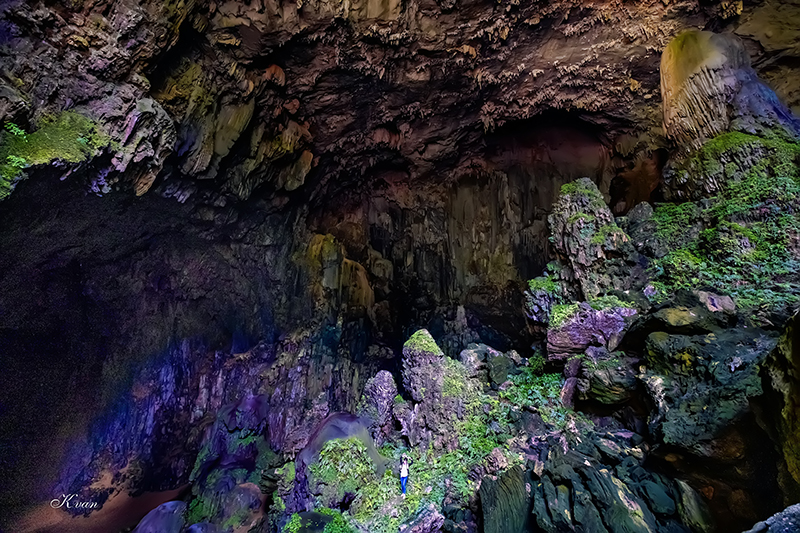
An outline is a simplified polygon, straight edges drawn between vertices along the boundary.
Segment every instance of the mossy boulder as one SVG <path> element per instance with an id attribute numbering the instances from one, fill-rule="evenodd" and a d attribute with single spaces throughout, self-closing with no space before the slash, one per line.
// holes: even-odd
<path id="1" fill-rule="evenodd" d="M 550 359 L 567 359 L 571 356 L 581 354 L 590 346 L 601 346 L 612 352 L 618 346 L 637 312 L 633 306 L 617 299 L 597 299 L 593 303 L 583 302 L 563 307 L 556 306 L 553 311 L 547 333 L 547 354 Z"/>
<path id="2" fill-rule="evenodd" d="M 422 328 L 414 333 L 406 342 L 403 347 L 403 384 L 406 391 L 415 402 L 436 401 L 441 398 L 442 394 L 444 369 L 443 362 L 444 354 L 428 331 Z"/>
<path id="3" fill-rule="evenodd" d="M 326 442 L 315 459 L 308 467 L 309 493 L 316 495 L 316 506 L 321 507 L 339 507 L 353 500 L 362 486 L 378 479 L 378 466 L 372 460 L 365 444 L 355 437 L 332 439 Z"/>
<path id="4" fill-rule="evenodd" d="M 583 297 L 589 299 L 605 293 L 610 286 L 625 291 L 642 285 L 641 272 L 637 262 L 638 256 L 627 235 L 619 228 L 596 185 L 589 178 L 584 178 L 564 185 L 548 219 L 553 246 L 564 264 L 569 265 Z"/>
<path id="5" fill-rule="evenodd" d="M 761 367 L 777 343 L 776 334 L 750 327 L 750 329 L 732 329 L 697 336 L 677 335 L 658 332 L 650 334 L 646 342 L 647 371 L 643 380 L 658 411 L 651 418 L 651 428 L 665 443 L 688 450 L 694 454 L 711 457 L 724 447 L 715 447 L 715 440 L 721 436 L 722 432 L 750 412 L 750 399 L 762 395 Z"/>
<path id="6" fill-rule="evenodd" d="M 614 405 L 624 403 L 632 397 L 638 386 L 637 373 L 634 368 L 634 359 L 627 357 L 621 352 L 610 353 L 603 349 L 591 349 L 587 349 L 587 355 L 581 359 L 581 371 L 577 386 L 579 393 L 579 399 L 598 402 L 605 405 Z"/>

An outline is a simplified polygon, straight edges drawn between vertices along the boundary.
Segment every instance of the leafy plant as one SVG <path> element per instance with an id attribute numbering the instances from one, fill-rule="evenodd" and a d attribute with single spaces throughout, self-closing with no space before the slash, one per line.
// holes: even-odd
<path id="1" fill-rule="evenodd" d="M 298 513 L 294 513 L 286 524 L 282 529 L 282 533 L 298 533 L 302 525 L 302 519 Z"/>
<path id="2" fill-rule="evenodd" d="M 328 508 L 323 508 L 318 510 L 321 514 L 332 517 L 332 521 L 328 522 L 323 529 L 323 533 L 354 533 L 354 531 L 347 522 L 341 512 Z"/>

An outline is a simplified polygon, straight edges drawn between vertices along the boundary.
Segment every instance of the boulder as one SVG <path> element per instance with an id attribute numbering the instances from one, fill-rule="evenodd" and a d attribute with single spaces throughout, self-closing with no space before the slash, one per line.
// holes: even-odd
<path id="1" fill-rule="evenodd" d="M 444 369 L 443 362 L 444 354 L 428 331 L 423 328 L 412 335 L 404 345 L 402 365 L 403 384 L 407 393 L 412 397 L 415 402 L 436 401 L 441 398 L 442 393 Z"/>
<path id="2" fill-rule="evenodd" d="M 599 346 L 611 351 L 617 348 L 637 311 L 631 307 L 614 306 L 596 309 L 588 303 L 582 302 L 565 308 L 562 312 L 566 314 L 557 321 L 552 319 L 547 332 L 547 346 L 548 358 L 560 360 L 568 359 L 572 355 L 583 354 L 589 346 Z"/>
<path id="3" fill-rule="evenodd" d="M 617 225 L 598 188 L 589 178 L 584 178 L 564 185 L 548 219 L 554 248 L 564 263 L 569 265 L 584 298 L 589 299 L 603 294 L 611 287 L 621 290 L 638 289 L 644 285 L 644 271 L 638 263 L 639 258 L 628 237 Z"/>
<path id="4" fill-rule="evenodd" d="M 459 359 L 466 369 L 468 377 L 477 378 L 483 383 L 488 383 L 489 379 L 487 362 L 493 358 L 501 356 L 502 353 L 484 344 L 479 344 L 473 343 L 468 345 L 466 349 L 461 351 L 459 355 Z"/>
<path id="5" fill-rule="evenodd" d="M 483 532 L 488 533 L 521 533 L 528 530 L 527 521 L 531 505 L 530 495 L 526 492 L 526 483 L 524 473 L 518 465 L 495 477 L 487 477 L 482 481 L 479 492 L 483 517 Z"/>
<path id="6" fill-rule="evenodd" d="M 800 504 L 795 504 L 776 514 L 764 521 L 759 522 L 751 529 L 743 533 L 794 533 L 800 530 Z"/>
<path id="7" fill-rule="evenodd" d="M 444 517 L 435 506 L 431 504 L 421 512 L 418 516 L 404 531 L 406 533 L 437 533 L 441 532 L 445 521 Z"/>
<path id="8" fill-rule="evenodd" d="M 370 432 L 377 446 L 381 446 L 393 429 L 392 417 L 393 407 L 398 391 L 393 377 L 390 372 L 383 370 L 367 381 L 358 407 L 357 414 L 370 420 Z"/>
<path id="9" fill-rule="evenodd" d="M 637 374 L 633 366 L 635 360 L 624 356 L 624 352 L 616 352 L 610 353 L 603 349 L 590 347 L 587 351 L 587 355 L 581 359 L 581 376 L 578 382 L 579 399 L 594 401 L 607 405 L 613 405 L 623 403 L 631 398 L 637 387 L 638 383 Z"/>
<path id="10" fill-rule="evenodd" d="M 160 505 L 145 516 L 133 531 L 133 533 L 181 533 L 185 525 L 185 520 L 184 515 L 187 506 L 185 502 L 177 501 L 172 501 Z"/>
<path id="11" fill-rule="evenodd" d="M 693 533 L 713 533 L 716 529 L 713 518 L 710 513 L 701 496 L 685 482 L 680 480 L 676 480 L 679 496 L 678 506 L 679 514 L 683 522 L 691 529 Z"/>

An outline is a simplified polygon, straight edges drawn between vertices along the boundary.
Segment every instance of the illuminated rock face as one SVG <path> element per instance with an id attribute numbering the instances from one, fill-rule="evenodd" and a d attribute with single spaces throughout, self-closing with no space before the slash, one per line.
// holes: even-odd
<path id="1" fill-rule="evenodd" d="M 769 87 L 760 80 L 751 66 L 750 59 L 742 41 L 733 35 L 699 31 L 688 31 L 675 38 L 664 51 L 661 62 L 661 88 L 663 101 L 664 127 L 668 137 L 684 148 L 698 148 L 706 141 L 726 131 L 738 131 L 760 134 L 783 131 L 792 138 L 800 137 L 800 123 Z"/>

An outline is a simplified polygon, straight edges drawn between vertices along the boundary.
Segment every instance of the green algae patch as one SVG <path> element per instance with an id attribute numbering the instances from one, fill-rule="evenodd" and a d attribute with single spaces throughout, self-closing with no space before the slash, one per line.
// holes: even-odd
<path id="1" fill-rule="evenodd" d="M 100 130 L 95 122 L 79 113 L 68 111 L 42 120 L 37 130 L 28 134 L 13 123 L 6 123 L 0 144 L 0 199 L 7 197 L 11 192 L 16 182 L 23 177 L 24 169 L 32 166 L 48 164 L 57 160 L 72 163 L 84 161 L 95 154 L 100 149 L 111 144 L 110 137 Z"/>
<path id="2" fill-rule="evenodd" d="M 435 354 L 441 354 L 443 353 L 427 330 L 422 329 L 417 331 L 408 339 L 404 345 L 404 349 L 407 349 Z"/>
<path id="3" fill-rule="evenodd" d="M 576 180 L 561 186 L 561 196 L 568 196 L 575 195 L 587 197 L 599 206 L 605 207 L 607 205 L 603 199 L 603 196 L 597 188 L 598 187 L 588 187 L 581 182 L 581 180 Z"/>
<path id="4" fill-rule="evenodd" d="M 550 327 L 556 329 L 563 325 L 573 316 L 579 311 L 579 303 L 571 303 L 569 304 L 557 304 L 552 306 L 550 318 Z"/>

